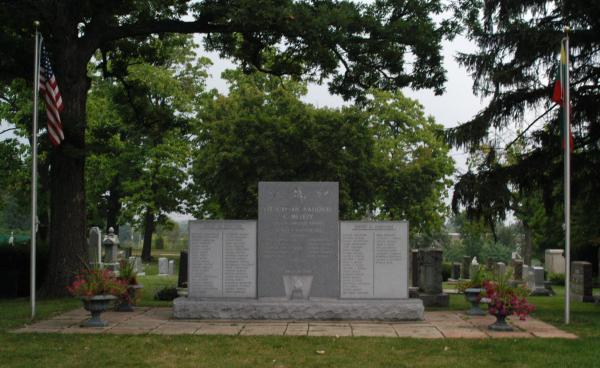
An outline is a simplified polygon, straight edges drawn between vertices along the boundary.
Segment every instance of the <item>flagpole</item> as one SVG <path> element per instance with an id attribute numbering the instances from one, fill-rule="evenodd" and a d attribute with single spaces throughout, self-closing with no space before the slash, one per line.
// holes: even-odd
<path id="1" fill-rule="evenodd" d="M 30 284 L 31 306 L 31 318 L 34 319 L 36 312 L 36 251 L 37 205 L 37 139 L 38 117 L 38 100 L 39 80 L 40 44 L 38 28 L 39 26 L 39 21 L 34 21 L 35 31 L 34 69 L 33 100 L 33 115 L 32 138 L 32 176 L 31 209 L 31 246 L 30 269 Z"/>
<path id="2" fill-rule="evenodd" d="M 563 128 L 564 148 L 564 205 L 565 227 L 565 275 L 565 324 L 570 324 L 570 234 L 570 153 L 571 149 L 570 134 L 570 99 L 569 70 L 569 40 L 567 34 L 563 40 L 566 56 L 565 79 L 564 90 L 563 109 L 565 125 Z M 565 34 L 569 29 L 565 28 Z"/>

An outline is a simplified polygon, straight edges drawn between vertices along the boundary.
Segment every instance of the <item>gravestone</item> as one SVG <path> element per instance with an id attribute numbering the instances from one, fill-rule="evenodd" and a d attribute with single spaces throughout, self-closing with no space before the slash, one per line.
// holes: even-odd
<path id="1" fill-rule="evenodd" d="M 530 295 L 535 296 L 550 296 L 551 292 L 545 287 L 544 278 L 544 268 L 542 267 L 535 266 L 530 274 L 530 278 L 531 278 L 533 282 L 529 281 L 532 285 L 531 291 Z"/>
<path id="2" fill-rule="evenodd" d="M 495 265 L 495 271 L 498 276 L 504 277 L 506 274 L 506 264 L 502 262 L 497 262 Z"/>
<path id="3" fill-rule="evenodd" d="M 158 275 L 161 276 L 167 276 L 168 274 L 168 259 L 164 257 L 160 257 L 158 260 Z"/>
<path id="4" fill-rule="evenodd" d="M 190 244 L 188 252 L 188 292 L 190 297 L 225 297 L 252 298 L 256 297 L 256 221 L 215 220 L 189 221 L 189 238 Z"/>
<path id="5" fill-rule="evenodd" d="M 523 273 L 524 269 L 523 260 L 521 259 L 514 259 L 512 260 L 513 274 L 513 279 L 516 281 L 522 281 L 523 279 Z"/>
<path id="6" fill-rule="evenodd" d="M 171 276 L 175 274 L 175 261 L 173 260 L 169 260 L 168 263 L 168 274 Z"/>
<path id="7" fill-rule="evenodd" d="M 383 299 L 408 298 L 407 278 L 408 260 L 408 222 L 383 222 L 347 221 L 340 223 L 340 272 L 341 284 L 340 297 L 351 299 L 367 299 L 376 298 Z"/>
<path id="8" fill-rule="evenodd" d="M 471 261 L 471 257 L 467 256 L 463 256 L 461 272 L 461 278 L 464 279 L 468 279 L 470 278 L 470 274 L 469 272 Z"/>
<path id="9" fill-rule="evenodd" d="M 592 265 L 590 262 L 580 261 L 571 262 L 571 278 L 570 299 L 581 302 L 595 302 L 592 293 L 593 282 L 592 269 Z"/>
<path id="10" fill-rule="evenodd" d="M 181 251 L 180 254 L 180 265 L 178 273 L 178 282 L 177 286 L 180 288 L 187 288 L 188 282 L 188 252 L 186 251 Z"/>
<path id="11" fill-rule="evenodd" d="M 309 297 L 336 298 L 340 296 L 338 226 L 338 182 L 260 182 L 258 190 L 258 297 L 296 298 L 305 299 Z"/>
<path id="12" fill-rule="evenodd" d="M 545 254 L 545 268 L 549 274 L 550 273 L 565 274 L 565 258 L 563 254 L 565 250 L 559 249 L 546 249 Z"/>
<path id="13" fill-rule="evenodd" d="M 411 252 L 411 286 L 414 287 L 418 287 L 419 283 L 419 265 L 418 254 L 419 250 L 417 249 L 412 249 Z"/>
<path id="14" fill-rule="evenodd" d="M 419 266 L 420 270 L 419 293 L 419 297 L 423 302 L 426 307 L 438 306 L 443 307 L 447 307 L 449 304 L 449 295 L 443 293 L 442 284 L 443 280 L 442 273 L 442 260 L 443 262 L 442 250 L 430 248 L 428 249 L 421 249 L 419 252 Z"/>
<path id="15" fill-rule="evenodd" d="M 118 236 L 114 232 L 114 228 L 110 227 L 107 234 L 105 236 L 103 241 L 103 245 L 105 250 L 105 254 L 103 262 L 110 264 L 117 264 L 118 260 L 118 250 L 119 240 Z"/>
<path id="16" fill-rule="evenodd" d="M 452 280 L 457 280 L 460 278 L 461 268 L 461 263 L 457 262 L 455 262 L 452 264 L 452 268 L 451 275 Z"/>
<path id="17" fill-rule="evenodd" d="M 101 260 L 102 248 L 102 244 L 101 231 L 99 227 L 92 227 L 89 232 L 88 243 L 88 259 L 90 264 L 98 264 Z"/>

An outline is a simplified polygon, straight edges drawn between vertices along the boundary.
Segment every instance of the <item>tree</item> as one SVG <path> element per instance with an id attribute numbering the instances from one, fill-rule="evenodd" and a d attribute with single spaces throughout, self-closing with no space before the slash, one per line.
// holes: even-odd
<path id="1" fill-rule="evenodd" d="M 479 48 L 471 54 L 460 54 L 458 59 L 473 75 L 475 93 L 490 99 L 488 105 L 471 120 L 449 131 L 448 138 L 453 145 L 475 152 L 484 144 L 491 148 L 478 167 L 461 176 L 455 187 L 454 204 L 464 206 L 471 217 L 485 218 L 489 223 L 505 216 L 507 210 L 518 208 L 524 197 L 539 198 L 554 229 L 561 229 L 562 219 L 553 215 L 561 205 L 563 196 L 562 183 L 563 167 L 558 109 L 552 110 L 551 95 L 552 87 L 559 65 L 559 48 L 565 25 L 570 27 L 569 35 L 571 42 L 571 92 L 575 146 L 572 158 L 572 199 L 574 208 L 573 224 L 581 230 L 573 240 L 574 247 L 597 247 L 600 231 L 597 222 L 590 223 L 600 205 L 597 193 L 600 188 L 600 171 L 591 168 L 597 167 L 600 159 L 600 147 L 597 143 L 600 138 L 600 92 L 597 87 L 600 37 L 600 25 L 597 21 L 600 15 L 600 4 L 579 0 L 569 2 L 540 0 L 525 2 L 491 2 L 459 0 L 454 3 L 457 17 L 461 20 L 467 35 Z M 520 129 L 520 136 L 525 142 L 525 148 L 512 162 L 496 159 L 503 151 L 511 148 L 511 141 L 503 148 L 489 138 L 493 130 L 503 133 L 511 129 Z M 538 126 L 521 128 L 526 112 L 533 111 L 539 112 L 548 111 Z M 511 193 L 522 193 L 515 197 Z"/>
<path id="2" fill-rule="evenodd" d="M 196 217 L 257 218 L 257 187 L 259 181 L 337 181 L 340 185 L 340 217 L 344 219 L 359 219 L 369 216 L 386 219 L 410 221 L 412 234 L 432 234 L 441 228 L 446 210 L 443 198 L 450 183 L 448 177 L 453 173 L 453 162 L 442 139 L 441 128 L 430 118 L 425 117 L 421 106 L 416 101 L 405 98 L 400 92 L 393 93 L 371 90 L 363 105 L 337 109 L 320 109 L 299 100 L 307 92 L 303 85 L 288 79 L 275 78 L 261 73 L 245 75 L 236 70 L 224 73 L 231 86 L 228 96 L 218 96 L 203 109 L 194 158 L 193 178 L 197 199 Z"/>
<path id="3" fill-rule="evenodd" d="M 150 261 L 152 238 L 157 223 L 165 223 L 166 213 L 183 210 L 187 197 L 186 184 L 188 180 L 187 168 L 189 163 L 190 142 L 189 137 L 190 125 L 196 115 L 195 109 L 204 94 L 205 66 L 209 61 L 205 59 L 196 60 L 191 36 L 171 35 L 163 37 L 152 37 L 147 42 L 124 41 L 113 51 L 104 55 L 98 69 L 102 70 L 103 78 L 97 78 L 93 86 L 90 102 L 90 142 L 97 150 L 88 161 L 88 166 L 95 166 L 103 169 L 102 181 L 92 175 L 87 190 L 104 206 L 93 205 L 97 208 L 105 207 L 107 224 L 118 229 L 117 221 L 119 217 L 129 222 L 139 223 L 144 230 L 143 260 Z"/>
<path id="4" fill-rule="evenodd" d="M 374 201 L 374 167 L 372 163 L 373 143 L 367 123 L 360 111 L 353 109 L 336 110 L 330 109 L 319 109 L 304 103 L 299 98 L 306 93 L 306 86 L 290 79 L 274 77 L 258 72 L 247 75 L 238 70 L 225 72 L 224 77 L 230 84 L 229 96 L 218 96 L 207 104 L 202 111 L 198 128 L 192 175 L 197 198 L 194 212 L 197 217 L 240 218 L 257 218 L 258 181 L 338 181 L 340 185 L 340 204 L 341 216 L 347 218 L 361 218 Z"/>
<path id="5" fill-rule="evenodd" d="M 437 24 L 431 17 L 443 10 L 439 1 L 415 2 L 378 1 L 368 5 L 342 1 L 243 0 L 239 1 L 218 0 L 192 1 L 179 0 L 123 1 L 105 1 L 91 0 L 80 2 L 41 0 L 2 1 L 0 19 L 0 81 L 7 84 L 17 78 L 30 80 L 31 74 L 33 20 L 39 18 L 47 47 L 50 51 L 65 106 L 62 116 L 66 139 L 59 148 L 50 152 L 50 189 L 51 195 L 50 254 L 49 269 L 44 288 L 45 294 L 64 295 L 71 274 L 79 268 L 80 259 L 85 256 L 85 192 L 84 183 L 86 115 L 87 92 L 90 86 L 87 70 L 88 62 L 98 49 L 110 50 L 114 41 L 130 38 L 143 39 L 153 34 L 175 32 L 205 34 L 207 47 L 246 66 L 251 65 L 264 70 L 264 50 L 276 50 L 275 60 L 270 62 L 269 73 L 302 75 L 315 81 L 330 78 L 330 89 L 348 98 L 360 95 L 367 88 L 374 86 L 384 89 L 394 89 L 399 87 L 432 88 L 438 93 L 442 93 L 445 76 L 440 53 L 442 36 L 452 30 L 447 22 Z M 181 20 L 189 14 L 193 20 Z"/>

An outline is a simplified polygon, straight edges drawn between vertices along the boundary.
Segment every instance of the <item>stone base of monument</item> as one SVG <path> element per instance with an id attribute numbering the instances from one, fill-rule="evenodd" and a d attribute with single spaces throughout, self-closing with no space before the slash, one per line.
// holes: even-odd
<path id="1" fill-rule="evenodd" d="M 532 296 L 550 296 L 551 294 L 550 290 L 549 290 L 544 287 L 537 287 L 529 294 Z"/>
<path id="2" fill-rule="evenodd" d="M 174 318 L 183 319 L 218 319 L 239 320 L 258 319 L 281 320 L 374 320 L 397 321 L 422 320 L 424 311 L 423 301 L 417 299 L 371 300 L 349 300 L 327 299 L 294 300 L 254 299 L 241 299 L 237 300 L 227 299 L 193 299 L 180 296 L 173 301 Z"/>
<path id="3" fill-rule="evenodd" d="M 409 298 L 419 298 L 419 294 L 418 289 L 420 288 L 416 287 L 409 287 Z"/>
<path id="4" fill-rule="evenodd" d="M 445 293 L 435 294 L 431 294 L 419 293 L 419 299 L 422 300 L 424 307 L 449 307 L 449 295 Z"/>

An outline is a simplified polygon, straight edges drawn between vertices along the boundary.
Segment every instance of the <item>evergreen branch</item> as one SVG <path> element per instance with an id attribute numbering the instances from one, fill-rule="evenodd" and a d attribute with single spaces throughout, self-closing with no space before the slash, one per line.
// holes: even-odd
<path id="1" fill-rule="evenodd" d="M 558 104 L 554 104 L 542 114 L 535 119 L 534 119 L 532 123 L 530 123 L 524 131 L 517 135 L 517 137 L 508 144 L 504 149 L 506 151 L 519 139 L 538 121 L 546 115 L 557 106 L 559 106 Z"/>

